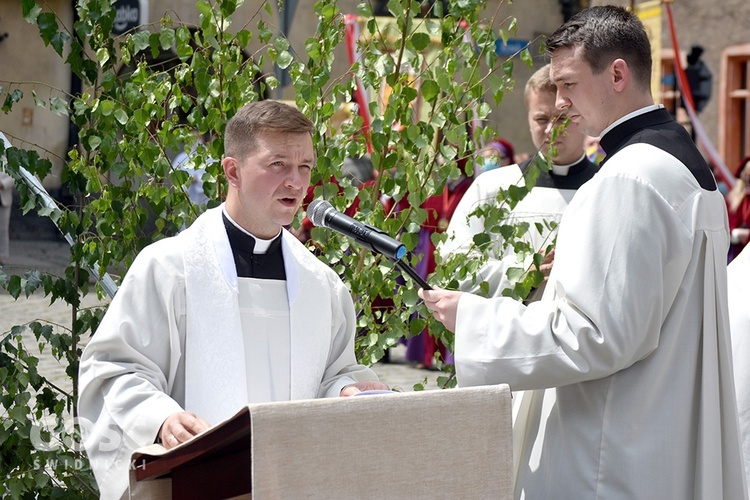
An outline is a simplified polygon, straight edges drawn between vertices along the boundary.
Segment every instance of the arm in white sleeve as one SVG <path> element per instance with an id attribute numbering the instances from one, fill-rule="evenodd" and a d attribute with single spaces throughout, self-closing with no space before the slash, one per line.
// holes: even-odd
<path id="1" fill-rule="evenodd" d="M 333 290 L 331 302 L 332 312 L 331 333 L 332 337 L 328 360 L 319 392 L 317 397 L 338 397 L 344 386 L 364 381 L 378 380 L 377 375 L 369 368 L 357 362 L 354 349 L 356 318 L 353 302 L 349 291 L 343 283 L 336 277 L 331 285 Z"/>
<path id="2" fill-rule="evenodd" d="M 184 324 L 184 289 L 180 292 L 180 281 L 175 279 L 174 271 L 159 263 L 146 264 L 147 259 L 139 256 L 126 277 L 95 334 L 85 349 L 80 366 L 80 394 L 78 403 L 86 449 L 104 498 L 127 484 L 127 472 L 132 451 L 139 447 L 153 443 L 165 418 L 173 413 L 182 411 L 182 406 L 173 398 L 175 376 L 182 349 L 179 332 Z"/>
<path id="3" fill-rule="evenodd" d="M 548 287 L 553 287 L 553 298 L 526 306 L 508 298 L 485 299 L 465 294 L 458 303 L 455 357 L 459 385 L 509 383 L 515 390 L 536 389 L 560 386 L 604 377 L 627 367 L 650 354 L 658 346 L 661 326 L 690 258 L 690 233 L 657 191 L 633 178 L 607 177 L 579 192 L 566 213 L 558 240 L 555 265 Z"/>

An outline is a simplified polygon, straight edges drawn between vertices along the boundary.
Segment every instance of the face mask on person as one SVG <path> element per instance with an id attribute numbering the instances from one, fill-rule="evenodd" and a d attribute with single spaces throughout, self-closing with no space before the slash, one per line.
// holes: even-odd
<path id="1" fill-rule="evenodd" d="M 499 168 L 500 166 L 496 158 L 485 159 L 485 160 L 483 165 L 475 164 L 475 175 L 479 175 L 480 173 L 485 172 Z"/>

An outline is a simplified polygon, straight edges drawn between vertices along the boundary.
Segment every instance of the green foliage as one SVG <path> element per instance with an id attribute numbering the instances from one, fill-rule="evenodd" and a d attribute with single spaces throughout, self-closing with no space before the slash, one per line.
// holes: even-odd
<path id="1" fill-rule="evenodd" d="M 400 237 L 410 251 L 414 250 L 428 214 L 419 208 L 428 197 L 442 193 L 447 181 L 460 176 L 460 164 L 469 158 L 467 172 L 471 175 L 471 155 L 495 132 L 487 128 L 471 129 L 471 120 L 484 121 L 491 110 L 485 98 L 500 102 L 505 91 L 513 88 L 512 63 L 499 60 L 494 52 L 495 39 L 509 35 L 494 22 L 480 17 L 487 2 L 480 0 L 452 2 L 442 18 L 423 18 L 416 2 L 393 0 L 387 5 L 394 18 L 373 18 L 369 4 L 360 4 L 358 13 L 366 19 L 358 45 L 362 58 L 351 67 L 351 73 L 376 95 L 386 84 L 391 93 L 384 106 L 374 101 L 368 108 L 372 127 L 359 135 L 364 121 L 357 115 L 350 126 L 330 135 L 328 125 L 339 103 L 351 101 L 356 89 L 356 79 L 332 80 L 330 73 L 332 47 L 339 43 L 344 29 L 344 17 L 327 1 L 316 4 L 319 21 L 317 32 L 306 44 L 308 62 L 295 61 L 290 67 L 297 95 L 297 105 L 319 124 L 318 154 L 326 160 L 319 163 L 313 181 L 319 183 L 314 194 L 330 199 L 338 210 L 358 203 L 358 219 Z M 339 235 L 316 227 L 311 234 L 322 259 L 343 275 L 360 307 L 358 357 L 368 363 L 376 361 L 401 338 L 419 333 L 425 327 L 451 349 L 453 342 L 452 334 L 432 318 L 417 298 L 414 284 L 404 279 L 389 261 L 351 243 Z M 360 156 L 367 153 L 367 140 L 372 146 L 371 157 L 378 174 L 375 184 L 358 191 L 349 188 L 346 180 L 340 180 L 343 190 L 328 183 L 331 177 L 341 179 L 340 170 L 345 156 Z M 438 272 L 432 283 L 445 285 L 452 281 L 453 273 L 467 273 L 474 263 L 464 260 Z M 398 210 L 386 211 L 380 201 L 382 194 L 394 199 Z M 392 297 L 392 304 L 383 307 L 380 297 Z M 421 256 L 409 255 L 409 263 L 414 267 Z M 456 383 L 450 376 L 443 381 L 447 388 Z M 515 29 L 513 20 L 507 28 Z"/>
<path id="2" fill-rule="evenodd" d="M 75 385 L 81 349 L 79 341 L 85 328 L 94 329 L 103 314 L 102 310 L 78 310 L 81 293 L 85 293 L 86 284 L 63 277 L 57 277 L 34 270 L 27 271 L 23 276 L 8 275 L 0 268 L 0 283 L 14 299 L 40 292 L 69 303 L 77 319 L 71 329 L 33 321 L 0 333 L 0 382 L 2 389 L 0 400 L 0 472 L 5 479 L 0 484 L 0 494 L 5 498 L 96 498 L 96 487 L 86 458 L 79 446 L 80 438 L 74 423 L 76 394 L 68 388 L 57 385 L 39 371 L 39 362 L 41 354 L 50 357 L 66 367 L 67 375 Z M 29 345 L 32 337 L 36 344 Z"/>
<path id="3" fill-rule="evenodd" d="M 0 334 L 0 378 L 3 388 L 0 428 L 0 494 L 15 498 L 95 497 L 95 484 L 73 429 L 64 424 L 74 418 L 80 345 L 96 328 L 104 311 L 79 310 L 82 297 L 89 293 L 90 268 L 121 277 L 143 247 L 190 224 L 202 209 L 188 200 L 189 175 L 172 167 L 169 158 L 179 150 L 194 150 L 192 162 L 205 167 L 203 186 L 213 206 L 220 203 L 226 190 L 220 163 L 224 124 L 243 104 L 263 98 L 280 83 L 264 69 L 272 65 L 290 70 L 298 107 L 316 123 L 317 163 L 313 178 L 316 197 L 328 198 L 338 210 L 358 203 L 357 219 L 399 236 L 411 252 L 428 214 L 420 207 L 428 197 L 441 193 L 447 181 L 459 177 L 461 163 L 468 158 L 467 174 L 472 174 L 472 154 L 495 132 L 487 127 L 471 128 L 470 123 L 484 121 L 492 110 L 486 100 L 498 104 L 513 86 L 513 60 L 499 60 L 494 52 L 495 40 L 513 34 L 516 20 L 483 19 L 487 0 L 451 1 L 447 11 L 436 1 L 437 17 L 422 19 L 419 4 L 410 0 L 391 0 L 387 6 L 394 16 L 387 21 L 373 18 L 370 3 L 361 3 L 357 12 L 366 19 L 358 46 L 363 57 L 344 75 L 333 75 L 334 55 L 343 43 L 345 18 L 334 0 L 316 2 L 317 28 L 300 55 L 257 14 L 254 31 L 233 28 L 231 18 L 241 1 L 198 1 L 199 24 L 190 28 L 166 16 L 160 23 L 114 38 L 110 35 L 114 17 L 109 1 L 77 0 L 77 19 L 70 32 L 46 4 L 22 0 L 23 16 L 84 84 L 81 95 L 67 96 L 62 91 L 45 99 L 34 94 L 35 103 L 67 117 L 79 129 L 79 146 L 67 153 L 61 177 L 76 202 L 66 207 L 47 207 L 20 179 L 22 168 L 44 179 L 52 165 L 35 152 L 11 148 L 7 153 L 8 169 L 18 182 L 23 209 L 53 216 L 60 229 L 72 239 L 70 266 L 61 278 L 33 271 L 22 276 L 0 273 L 0 284 L 15 298 L 35 292 L 70 304 L 75 318 L 71 331 L 33 322 Z M 315 227 L 309 246 L 345 280 L 357 302 L 358 312 L 357 354 L 362 363 L 374 363 L 402 338 L 420 333 L 426 327 L 450 349 L 453 335 L 436 322 L 419 301 L 414 286 L 390 262 L 359 247 L 339 234 Z M 390 95 L 383 106 L 372 98 L 370 128 L 361 134 L 364 123 L 360 116 L 334 131 L 331 120 L 340 104 L 353 101 L 357 78 L 375 96 L 387 86 Z M 499 233 L 520 252 L 533 252 L 516 239 L 530 228 L 505 224 L 504 216 L 528 189 L 519 187 L 500 194 L 498 208 L 486 210 L 488 234 Z M 38 360 L 22 342 L 23 331 L 31 331 L 39 344 L 67 367 L 73 389 L 70 393 L 52 384 L 35 370 Z M 340 174 L 344 158 L 369 153 L 378 175 L 375 184 L 359 190 Z M 440 267 L 431 282 L 445 287 L 476 270 L 480 260 L 460 259 Z M 10 113 L 23 96 L 23 90 L 14 85 L 0 89 L 3 112 Z M 516 296 L 522 296 L 540 277 L 531 270 L 518 271 Z M 39 449 L 39 434 L 61 439 L 53 451 Z M 454 387 L 453 369 L 438 359 L 437 366 L 446 370 L 440 386 Z M 480 235 L 475 244 L 486 253 L 493 250 L 490 238 Z M 394 200 L 399 210 L 386 210 L 380 200 L 384 194 Z M 251 40 L 262 46 L 250 56 L 246 49 Z M 33 422 L 49 418 L 53 427 L 41 427 Z M 420 257 L 409 254 L 408 263 L 414 267 Z M 194 131 L 210 139 L 199 145 Z M 520 60 L 530 65 L 530 55 L 524 50 Z"/>
<path id="4" fill-rule="evenodd" d="M 469 258 L 464 254 L 453 254 L 445 258 L 435 275 L 449 288 L 457 288 L 460 282 L 466 282 L 479 287 L 480 293 L 485 296 L 490 296 L 488 283 L 480 281 L 477 272 L 490 258 L 500 255 L 506 255 L 509 250 L 516 254 L 518 263 L 530 258 L 532 263 L 529 268 L 513 267 L 507 269 L 506 274 L 511 287 L 501 290 L 501 295 L 523 301 L 531 291 L 542 283 L 544 277 L 540 270 L 544 255 L 554 247 L 554 240 L 548 239 L 541 251 L 534 246 L 528 237 L 531 233 L 542 235 L 550 233 L 556 226 L 555 221 L 545 221 L 531 225 L 527 222 L 515 220 L 510 213 L 516 206 L 533 188 L 541 170 L 550 170 L 549 161 L 537 155 L 530 163 L 522 178 L 519 178 L 517 184 L 499 190 L 494 203 L 479 205 L 468 215 L 483 220 L 485 231 L 475 235 L 468 251 Z M 441 235 L 440 240 L 445 242 L 445 236 Z"/>

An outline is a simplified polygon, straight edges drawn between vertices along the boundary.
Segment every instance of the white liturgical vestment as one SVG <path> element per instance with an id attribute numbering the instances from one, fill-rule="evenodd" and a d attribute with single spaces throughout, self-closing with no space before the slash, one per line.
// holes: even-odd
<path id="1" fill-rule="evenodd" d="M 286 281 L 278 280 L 247 278 L 239 278 L 239 305 L 244 341 L 244 346 L 247 368 L 246 376 L 248 393 L 248 403 L 255 403 L 290 400 L 290 392 L 291 350 L 289 324 L 289 309 L 286 294 Z"/>
<path id="2" fill-rule="evenodd" d="M 136 448 L 154 443 L 164 419 L 175 412 L 192 411 L 213 424 L 229 417 L 248 402 L 248 371 L 262 375 L 247 365 L 239 301 L 239 284 L 232 252 L 222 218 L 222 206 L 205 212 L 184 232 L 145 247 L 133 263 L 94 336 L 84 350 L 80 368 L 79 414 L 82 420 L 84 444 L 103 499 L 119 498 L 127 488 L 131 454 Z M 290 358 L 289 399 L 338 396 L 344 386 L 359 381 L 378 379 L 372 371 L 356 362 L 354 351 L 355 313 L 350 293 L 338 276 L 286 230 L 282 230 L 282 246 L 289 310 Z"/>
<path id="3" fill-rule="evenodd" d="M 508 298 L 485 298 L 463 293 L 458 304 L 455 355 L 459 386 L 507 383 L 515 390 L 530 390 L 529 427 L 521 447 L 516 498 L 578 500 L 687 499 L 746 499 L 734 387 L 726 294 L 726 258 L 728 247 L 728 228 L 725 203 L 707 166 L 683 128 L 675 123 L 665 109 L 650 110 L 621 121 L 603 135 L 601 143 L 608 155 L 598 174 L 578 191 L 563 216 L 559 230 L 554 267 L 542 301 L 526 305 Z M 544 419 L 544 388 L 554 388 L 555 401 Z"/>
<path id="4" fill-rule="evenodd" d="M 728 265 L 728 291 L 730 324 L 732 337 L 733 360 L 742 442 L 746 479 L 750 485 L 750 244 Z"/>

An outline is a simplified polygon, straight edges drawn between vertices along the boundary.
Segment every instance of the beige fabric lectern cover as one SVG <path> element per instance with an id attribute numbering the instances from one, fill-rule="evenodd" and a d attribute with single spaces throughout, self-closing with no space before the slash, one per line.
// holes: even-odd
<path id="1" fill-rule="evenodd" d="M 137 451 L 133 456 L 137 468 L 131 472 L 131 498 L 168 498 L 177 490 L 181 467 L 188 467 L 191 480 L 199 478 L 201 457 L 219 453 L 206 443 L 219 440 L 223 431 L 226 444 L 227 429 L 241 425 L 246 432 L 231 438 L 235 443 L 225 448 L 228 454 L 236 453 L 238 441 L 249 456 L 245 459 L 232 459 L 230 468 L 242 468 L 230 473 L 231 480 L 244 483 L 239 490 L 231 490 L 231 496 L 251 493 L 253 500 L 284 498 L 366 499 L 371 498 L 477 498 L 511 499 L 513 495 L 512 471 L 511 396 L 507 385 L 467 388 L 256 404 L 244 408 L 235 416 L 185 444 L 166 452 L 158 445 Z M 217 480 L 216 468 L 207 467 L 203 485 Z M 151 469 L 152 476 L 142 473 Z"/>

